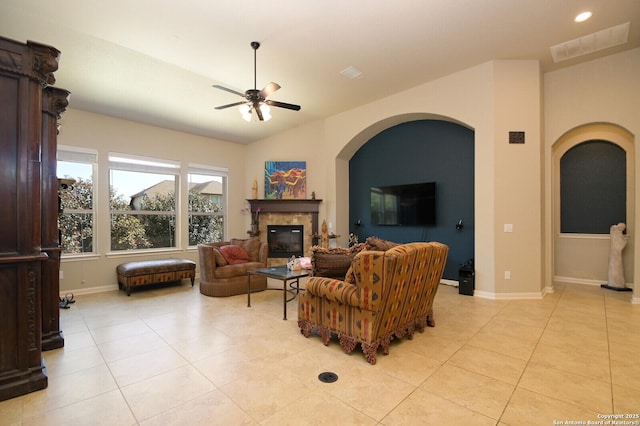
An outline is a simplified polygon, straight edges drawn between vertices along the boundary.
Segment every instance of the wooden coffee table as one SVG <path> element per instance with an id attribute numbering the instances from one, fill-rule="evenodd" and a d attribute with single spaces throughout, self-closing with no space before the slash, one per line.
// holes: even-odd
<path id="1" fill-rule="evenodd" d="M 248 307 L 251 307 L 250 294 L 251 296 L 251 275 L 260 275 L 283 281 L 283 297 L 284 315 L 283 320 L 287 320 L 287 302 L 294 300 L 299 292 L 299 278 L 310 276 L 310 271 L 305 269 L 295 271 L 287 269 L 286 265 L 279 266 L 257 269 L 248 272 L 248 288 L 247 293 Z M 287 290 L 287 282 L 295 280 L 295 282 L 290 282 L 290 288 Z M 290 299 L 286 298 L 288 293 L 293 295 Z"/>

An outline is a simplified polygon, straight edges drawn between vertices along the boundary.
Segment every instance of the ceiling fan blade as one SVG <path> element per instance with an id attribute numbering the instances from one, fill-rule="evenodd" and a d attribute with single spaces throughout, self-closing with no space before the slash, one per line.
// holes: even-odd
<path id="1" fill-rule="evenodd" d="M 266 100 L 266 98 L 281 88 L 279 84 L 272 82 L 268 83 L 262 90 L 258 91 L 256 87 L 257 71 L 256 73 L 257 65 L 256 54 L 257 50 L 260 46 L 260 43 L 255 41 L 250 44 L 254 51 L 254 88 L 248 90 L 243 93 L 220 85 L 213 85 L 213 87 L 242 97 L 246 100 L 219 106 L 214 108 L 218 110 L 224 109 L 240 105 L 248 105 L 240 107 L 244 120 L 251 121 L 250 115 L 254 110 L 260 121 L 268 121 L 271 117 L 268 107 L 262 112 L 261 107 L 266 105 L 298 111 L 301 109 L 301 106 L 277 101 Z"/>
<path id="2" fill-rule="evenodd" d="M 215 107 L 216 110 L 220 110 L 236 106 L 248 103 L 245 101 L 240 101 L 234 103 L 223 105 Z"/>
<path id="3" fill-rule="evenodd" d="M 260 121 L 264 121 L 264 118 L 261 110 L 259 106 L 254 105 L 254 107 L 253 109 L 256 113 Z"/>
<path id="4" fill-rule="evenodd" d="M 271 106 L 289 109 L 292 110 L 299 111 L 301 108 L 301 106 L 293 104 L 285 103 L 277 101 L 270 100 L 266 100 L 265 103 Z"/>
<path id="5" fill-rule="evenodd" d="M 265 86 L 260 92 L 260 95 L 264 98 L 268 97 L 270 95 L 282 87 L 275 82 L 271 82 Z"/>
<path id="6" fill-rule="evenodd" d="M 213 87 L 224 91 L 238 95 L 242 97 L 245 97 L 245 93 L 242 93 L 238 91 L 218 85 L 213 85 Z"/>

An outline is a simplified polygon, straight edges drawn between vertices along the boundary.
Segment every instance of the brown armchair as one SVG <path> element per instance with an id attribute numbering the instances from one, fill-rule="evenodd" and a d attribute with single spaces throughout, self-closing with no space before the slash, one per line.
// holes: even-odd
<path id="1" fill-rule="evenodd" d="M 248 271 L 267 267 L 268 247 L 267 242 L 261 242 L 256 236 L 248 239 L 231 239 L 230 241 L 198 244 L 200 276 L 200 291 L 203 295 L 215 297 L 223 297 L 241 294 L 246 294 L 248 283 Z M 246 262 L 230 264 L 225 258 L 221 249 L 224 246 L 240 246 L 249 254 Z M 267 280 L 266 276 L 254 275 L 251 280 L 251 291 L 259 291 L 267 289 Z"/>

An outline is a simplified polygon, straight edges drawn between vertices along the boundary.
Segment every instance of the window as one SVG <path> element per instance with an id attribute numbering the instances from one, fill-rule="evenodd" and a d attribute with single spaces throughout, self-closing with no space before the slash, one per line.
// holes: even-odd
<path id="1" fill-rule="evenodd" d="M 225 188 L 226 184 L 226 170 L 215 169 L 204 166 L 190 165 L 188 177 L 189 183 L 188 208 L 189 234 L 189 245 L 194 246 L 201 243 L 223 241 L 224 237 Z"/>
<path id="2" fill-rule="evenodd" d="M 97 155 L 95 151 L 64 146 L 60 145 L 57 151 L 57 178 L 72 179 L 76 182 L 60 192 L 60 205 L 61 211 L 59 215 L 60 242 L 63 255 L 94 253 L 94 206 L 95 192 L 94 177 L 97 167 Z"/>
<path id="3" fill-rule="evenodd" d="M 109 153 L 110 179 L 110 195 L 111 251 L 168 248 L 177 246 L 176 235 L 176 198 L 179 170 L 179 162 L 139 157 L 129 155 Z"/>
<path id="4" fill-rule="evenodd" d="M 611 225 L 621 222 L 626 222 L 626 152 L 616 144 L 602 140 L 592 140 L 578 144 L 567 151 L 560 160 L 561 233 L 608 234 Z"/>

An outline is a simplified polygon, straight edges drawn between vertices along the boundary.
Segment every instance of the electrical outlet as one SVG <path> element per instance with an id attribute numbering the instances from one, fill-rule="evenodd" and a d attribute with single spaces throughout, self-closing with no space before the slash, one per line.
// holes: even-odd
<path id="1" fill-rule="evenodd" d="M 64 279 L 64 272 L 61 270 L 59 270 L 59 278 L 60 280 Z"/>
<path id="2" fill-rule="evenodd" d="M 509 233 L 513 232 L 513 224 L 504 224 L 504 231 L 505 233 Z"/>
<path id="3" fill-rule="evenodd" d="M 504 277 L 506 280 L 510 280 L 511 278 L 511 272 L 509 271 L 504 271 Z"/>

